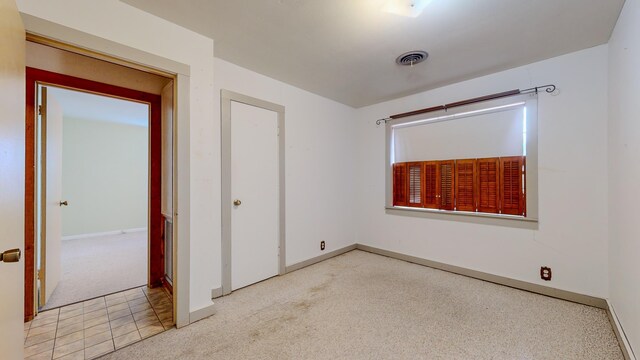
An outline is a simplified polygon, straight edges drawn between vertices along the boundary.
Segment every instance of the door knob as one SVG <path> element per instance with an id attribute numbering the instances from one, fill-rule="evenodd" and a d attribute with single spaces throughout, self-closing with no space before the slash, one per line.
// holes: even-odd
<path id="1" fill-rule="evenodd" d="M 5 262 L 10 263 L 19 261 L 21 256 L 21 252 L 20 249 L 12 249 L 2 252 L 4 253 L 0 253 L 0 262 Z"/>
<path id="2" fill-rule="evenodd" d="M 238 199 L 237 199 L 235 200 L 234 200 L 233 204 L 236 206 L 240 206 L 242 202 Z"/>
<path id="3" fill-rule="evenodd" d="M 60 201 L 59 205 L 62 206 L 68 206 L 68 201 L 64 200 L 66 201 Z"/>

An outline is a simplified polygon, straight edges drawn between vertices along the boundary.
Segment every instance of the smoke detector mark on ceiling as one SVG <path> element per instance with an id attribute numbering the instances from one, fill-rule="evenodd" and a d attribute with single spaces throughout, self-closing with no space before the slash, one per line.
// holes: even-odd
<path id="1" fill-rule="evenodd" d="M 424 10 L 431 1 L 432 0 L 388 0 L 384 5 L 382 9 L 385 12 L 393 14 L 398 15 L 414 18 L 418 17 Z"/>
<path id="2" fill-rule="evenodd" d="M 426 60 L 429 56 L 427 52 L 418 50 L 407 52 L 402 54 L 396 58 L 396 63 L 400 65 L 407 66 L 412 66 L 416 64 L 420 63 Z"/>

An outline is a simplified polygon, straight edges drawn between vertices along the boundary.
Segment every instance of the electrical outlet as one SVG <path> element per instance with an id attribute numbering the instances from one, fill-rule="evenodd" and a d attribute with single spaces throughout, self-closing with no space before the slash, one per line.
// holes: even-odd
<path id="1" fill-rule="evenodd" d="M 325 250 L 325 241 L 321 241 L 320 244 L 320 248 L 322 251 Z"/>
<path id="2" fill-rule="evenodd" d="M 552 271 L 550 267 L 548 267 L 544 266 L 540 268 L 540 273 L 541 279 L 545 280 L 546 281 L 551 281 L 552 277 Z"/>

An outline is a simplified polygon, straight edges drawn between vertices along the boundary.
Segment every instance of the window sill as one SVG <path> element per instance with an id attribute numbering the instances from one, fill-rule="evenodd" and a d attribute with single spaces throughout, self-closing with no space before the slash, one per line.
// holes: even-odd
<path id="1" fill-rule="evenodd" d="M 437 219 L 441 220 L 456 221 L 492 225 L 531 229 L 538 229 L 538 219 L 520 216 L 499 214 L 483 213 L 459 211 L 453 211 L 433 209 L 396 206 L 385 206 L 386 214 L 408 216 Z"/>

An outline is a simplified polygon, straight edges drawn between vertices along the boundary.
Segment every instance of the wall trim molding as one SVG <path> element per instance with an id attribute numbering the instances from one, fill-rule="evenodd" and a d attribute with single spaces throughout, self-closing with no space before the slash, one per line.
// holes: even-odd
<path id="1" fill-rule="evenodd" d="M 146 227 L 141 228 L 135 228 L 118 230 L 103 232 L 83 234 L 64 236 L 62 238 L 63 241 L 69 240 L 73 240 L 85 238 L 90 238 L 104 236 L 124 234 L 128 233 L 141 232 L 147 231 Z"/>
<path id="2" fill-rule="evenodd" d="M 619 344 L 623 354 L 625 360 L 636 360 L 636 357 L 626 335 L 622 326 L 617 316 L 612 303 L 608 300 L 606 300 L 607 306 L 606 311 Z"/>
<path id="3" fill-rule="evenodd" d="M 285 273 L 289 273 L 303 268 L 325 260 L 329 259 L 333 257 L 338 256 L 356 249 L 358 245 L 355 244 L 334 250 L 325 254 L 302 261 L 285 267 L 286 269 Z"/>
<path id="4" fill-rule="evenodd" d="M 211 298 L 213 299 L 218 298 L 223 296 L 223 291 L 222 287 L 218 287 L 211 290 Z"/>
<path id="5" fill-rule="evenodd" d="M 193 311 L 189 313 L 189 324 L 196 322 L 209 317 L 215 314 L 216 312 L 215 305 L 213 302 L 212 304 L 201 308 L 197 310 Z"/>
<path id="6" fill-rule="evenodd" d="M 558 289 L 514 279 L 483 272 L 438 262 L 378 248 L 361 244 L 357 244 L 357 249 L 368 252 L 425 266 L 469 277 L 502 285 L 547 296 L 595 307 L 607 310 L 607 301 L 604 299 L 588 295 L 581 294 L 565 290 Z"/>

